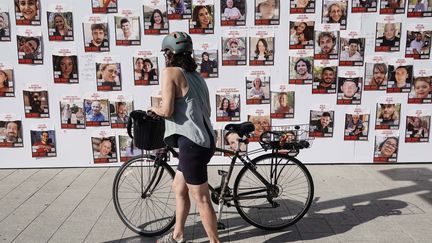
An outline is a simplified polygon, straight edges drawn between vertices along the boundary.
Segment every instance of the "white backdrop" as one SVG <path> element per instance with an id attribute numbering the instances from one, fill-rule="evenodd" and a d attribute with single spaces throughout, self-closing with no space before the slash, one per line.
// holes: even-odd
<path id="1" fill-rule="evenodd" d="M 79 65 L 80 72 L 86 68 L 83 57 L 102 55 L 98 53 L 90 54 L 84 52 L 82 21 L 86 16 L 91 15 L 91 1 L 59 0 L 42 0 L 42 28 L 44 44 L 44 65 L 18 65 L 16 46 L 16 34 L 14 17 L 13 0 L 7 0 L 11 18 L 12 42 L 0 42 L 0 61 L 14 65 L 15 85 L 15 98 L 0 98 L 0 113 L 17 113 L 22 115 L 24 148 L 0 148 L 0 168 L 21 167 L 43 167 L 100 166 L 93 164 L 91 140 L 91 135 L 97 128 L 66 130 L 60 128 L 60 113 L 59 102 L 62 95 L 82 95 L 96 91 L 96 83 L 94 77 L 86 77 L 80 74 L 79 84 L 70 85 L 64 84 L 54 84 L 52 74 L 52 52 L 54 48 L 75 46 L 78 51 Z M 289 1 L 281 0 L 281 20 L 279 26 L 270 27 L 275 29 L 275 65 L 268 67 L 236 66 L 221 66 L 221 54 L 219 50 L 219 78 L 206 80 L 213 97 L 216 90 L 226 86 L 240 88 L 242 113 L 240 121 L 246 121 L 248 105 L 246 105 L 245 76 L 253 70 L 264 70 L 270 72 L 272 84 L 287 84 L 289 90 L 295 91 L 295 119 L 272 119 L 272 125 L 278 125 L 308 123 L 310 106 L 314 104 L 328 103 L 335 107 L 334 131 L 333 138 L 319 138 L 314 140 L 312 148 L 301 152 L 298 158 L 306 163 L 372 163 L 373 159 L 375 136 L 374 129 L 377 97 L 385 95 L 385 91 L 362 92 L 362 106 L 371 110 L 368 141 L 343 141 L 346 106 L 336 104 L 336 95 L 311 95 L 311 85 L 288 85 L 288 68 Z M 159 51 L 163 36 L 142 36 L 141 46 L 124 47 L 115 45 L 114 14 L 107 14 L 110 30 L 110 54 L 120 58 L 122 71 L 123 91 L 119 92 L 133 96 L 135 109 L 147 109 L 150 105 L 150 96 L 157 93 L 159 86 L 134 86 L 132 55 L 138 50 L 153 50 L 158 53 L 160 67 L 163 67 L 163 55 Z M 404 142 L 406 114 L 408 110 L 423 109 L 432 109 L 430 104 L 415 105 L 406 103 L 408 94 L 390 94 L 402 101 L 398 162 L 431 162 L 430 150 L 432 142 L 408 144 Z M 74 42 L 66 42 L 56 43 L 48 41 L 46 14 L 46 6 L 59 2 L 73 7 Z M 48 86 L 49 96 L 50 119 L 30 119 L 24 117 L 23 95 L 22 91 L 27 83 L 41 83 Z M 55 125 L 56 135 L 57 157 L 37 159 L 31 157 L 30 127 L 37 123 L 46 123 Z M 357 14 L 350 13 L 351 1 L 349 1 L 348 16 L 348 29 L 361 30 L 367 38 L 366 56 L 374 53 L 375 24 L 379 13 Z M 215 1 L 215 30 L 213 35 L 192 35 L 194 42 L 207 42 L 216 43 L 220 51 L 220 39 L 224 30 L 230 27 L 220 27 L 220 12 L 219 1 Z M 404 58 L 407 23 L 429 23 L 432 18 L 416 19 L 407 19 L 405 13 L 402 27 L 401 52 L 382 54 L 388 57 Z M 137 9 L 141 17 L 141 32 L 143 27 L 142 1 L 119 0 L 119 9 Z M 170 21 L 170 31 L 178 30 L 188 32 L 188 20 Z M 254 8 L 252 1 L 248 1 L 247 12 L 247 28 L 254 27 Z M 216 110 L 215 97 L 211 98 L 213 113 L 211 118 L 217 127 L 223 127 L 224 123 L 216 123 L 215 108 Z M 316 2 L 315 23 L 320 23 L 322 2 Z M 415 61 L 415 67 L 432 67 L 430 60 Z M 216 164 L 229 162 L 228 158 L 214 157 L 211 163 Z M 254 142 L 249 148 L 260 146 Z"/>

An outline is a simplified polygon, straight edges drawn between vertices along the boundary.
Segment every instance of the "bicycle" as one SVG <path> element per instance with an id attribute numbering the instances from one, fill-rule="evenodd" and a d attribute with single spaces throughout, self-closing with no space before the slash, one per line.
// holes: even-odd
<path id="1" fill-rule="evenodd" d="M 218 229 L 224 229 L 225 225 L 221 221 L 223 206 L 229 207 L 234 205 L 241 217 L 253 226 L 267 230 L 277 230 L 294 224 L 304 216 L 312 203 L 314 188 L 312 177 L 306 167 L 295 157 L 301 149 L 310 147 L 307 125 L 299 126 L 286 126 L 270 131 L 263 132 L 260 137 L 261 148 L 250 151 L 241 151 L 241 144 L 246 143 L 254 129 L 254 125 L 248 121 L 240 124 L 228 124 L 224 129 L 239 134 L 236 151 L 219 148 L 215 149 L 232 157 L 228 171 L 219 170 L 218 172 L 221 177 L 221 182 L 219 186 L 213 187 L 209 184 L 212 201 L 218 205 Z M 145 153 L 142 149 L 142 154 L 124 163 L 120 168 L 115 177 L 113 187 L 113 199 L 116 211 L 123 222 L 129 229 L 143 236 L 154 236 L 162 234 L 170 229 L 175 224 L 175 196 L 171 186 L 175 173 L 171 166 L 167 163 L 169 152 L 176 158 L 177 153 L 172 147 L 164 147 L 153 154 Z M 237 159 L 243 163 L 243 167 L 237 175 L 232 190 L 229 184 Z M 252 159 L 248 157 L 256 153 L 271 151 Z"/>

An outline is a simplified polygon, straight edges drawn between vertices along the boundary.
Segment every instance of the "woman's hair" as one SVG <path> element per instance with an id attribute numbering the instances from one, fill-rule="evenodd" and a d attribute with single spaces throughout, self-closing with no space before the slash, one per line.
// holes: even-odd
<path id="1" fill-rule="evenodd" d="M 260 13 L 260 10 L 261 4 L 264 4 L 262 3 L 267 1 L 262 1 L 264 2 L 259 3 L 256 8 L 257 8 L 256 11 L 258 13 Z M 276 9 L 280 6 L 278 6 L 278 1 L 276 0 L 274 0 L 275 5 L 275 9 Z"/>
<path id="2" fill-rule="evenodd" d="M 9 83 L 8 80 L 9 82 L 9 77 L 5 71 L 4 70 L 0 70 L 0 73 L 3 73 L 5 76 L 5 80 L 3 82 L 3 86 L 8 87 L 9 87 Z"/>
<path id="3" fill-rule="evenodd" d="M 281 105 L 281 100 L 283 96 L 287 96 L 286 97 L 288 101 L 288 93 L 286 92 L 282 92 L 278 93 L 278 98 L 277 96 L 279 105 Z"/>
<path id="4" fill-rule="evenodd" d="M 202 53 L 202 57 L 203 59 L 205 55 L 209 57 L 210 57 L 210 56 L 208 52 L 204 52 Z"/>
<path id="5" fill-rule="evenodd" d="M 209 14 L 209 18 L 210 22 L 209 24 L 212 24 L 213 20 L 211 10 L 209 7 L 201 5 L 199 5 L 194 8 L 192 16 L 192 21 L 195 21 L 195 28 L 202 28 L 201 25 L 201 24 L 198 19 L 199 12 L 201 9 L 205 9 L 207 10 Z"/>
<path id="6" fill-rule="evenodd" d="M 143 60 L 143 63 L 147 63 L 145 62 L 150 63 L 151 68 L 153 68 L 153 64 L 150 59 L 147 58 Z"/>
<path id="7" fill-rule="evenodd" d="M 330 16 L 331 10 L 335 6 L 340 8 L 342 13 L 340 20 L 342 20 L 346 18 L 346 7 L 342 4 L 339 2 L 334 2 L 332 3 L 328 6 L 327 17 L 329 17 L 329 21 L 331 24 L 333 20 L 332 20 Z"/>
<path id="8" fill-rule="evenodd" d="M 310 73 L 311 73 L 311 70 L 312 66 L 309 60 L 308 60 L 304 58 L 299 58 L 301 59 L 297 60 L 294 66 L 294 68 L 297 72 L 297 67 L 298 63 L 303 62 L 306 64 L 307 68 L 307 72 Z"/>
<path id="9" fill-rule="evenodd" d="M 108 66 L 113 65 L 117 67 L 117 65 L 112 63 L 104 63 L 99 65 L 99 70 L 97 72 L 97 79 L 102 79 L 102 73 Z"/>
<path id="10" fill-rule="evenodd" d="M 154 20 L 154 16 L 157 12 L 161 17 L 161 25 L 163 29 L 164 25 L 164 20 L 163 15 L 161 11 L 162 10 L 157 9 L 154 9 L 150 18 L 150 28 L 152 28 L 153 30 L 155 22 Z"/>
<path id="11" fill-rule="evenodd" d="M 381 150 L 383 146 L 388 140 L 392 139 L 396 141 L 397 145 L 398 145 L 399 142 L 397 137 L 395 137 L 391 136 L 393 137 L 388 137 L 383 141 L 379 144 L 378 150 L 381 151 Z M 396 146 L 394 153 L 397 153 L 398 149 L 398 146 Z"/>
<path id="12" fill-rule="evenodd" d="M 268 47 L 268 43 L 267 42 L 264 38 L 260 38 L 257 42 L 256 45 L 255 54 L 258 56 L 260 52 L 259 51 L 258 46 L 260 42 L 262 42 L 265 48 L 264 55 L 267 56 L 269 55 Z"/>
<path id="13" fill-rule="evenodd" d="M 73 64 L 73 68 L 71 74 L 73 74 L 78 73 L 77 68 L 77 66 L 75 60 L 72 56 L 57 56 L 56 58 L 55 67 L 55 71 L 61 71 L 61 64 L 62 60 L 66 58 L 70 58 Z"/>
<path id="14" fill-rule="evenodd" d="M 222 98 L 219 108 L 219 110 L 224 110 L 223 105 L 226 99 L 227 102 L 228 100 L 228 106 L 227 111 L 229 108 L 229 99 L 225 97 L 223 98 Z"/>
<path id="15" fill-rule="evenodd" d="M 166 52 L 165 52 L 167 56 L 166 58 L 167 62 L 166 66 L 169 67 L 180 67 L 184 69 L 188 72 L 193 72 L 196 70 L 197 66 L 195 60 L 192 56 L 190 52 L 184 52 L 177 54 L 173 54 L 171 50 L 166 50 Z"/>
<path id="16" fill-rule="evenodd" d="M 34 37 L 20 37 L 23 38 L 25 44 L 26 43 L 30 41 L 35 41 L 37 45 L 35 52 L 39 49 L 40 44 L 40 40 L 38 38 Z"/>
<path id="17" fill-rule="evenodd" d="M 262 80 L 259 78 L 255 78 L 257 79 L 254 79 L 253 83 L 253 87 L 255 87 L 255 81 L 258 80 L 259 80 L 259 88 L 263 87 L 262 86 Z"/>
<path id="18" fill-rule="evenodd" d="M 58 31 L 57 26 L 55 24 L 55 19 L 58 17 L 62 18 L 64 23 L 64 29 L 67 30 L 71 30 L 71 28 L 68 23 L 66 19 L 63 15 L 59 14 L 55 14 L 53 19 L 54 21 L 55 30 Z"/>

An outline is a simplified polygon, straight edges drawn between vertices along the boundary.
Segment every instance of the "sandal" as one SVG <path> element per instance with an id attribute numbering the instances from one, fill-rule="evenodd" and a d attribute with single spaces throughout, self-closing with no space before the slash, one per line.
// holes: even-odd
<path id="1" fill-rule="evenodd" d="M 173 238 L 173 232 L 170 233 L 160 238 L 155 242 L 158 243 L 185 243 L 184 239 L 179 240 L 179 241 Z"/>

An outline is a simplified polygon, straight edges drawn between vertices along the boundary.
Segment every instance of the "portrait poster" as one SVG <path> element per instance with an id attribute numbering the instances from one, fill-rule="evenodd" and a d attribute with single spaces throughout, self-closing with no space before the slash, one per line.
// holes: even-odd
<path id="1" fill-rule="evenodd" d="M 159 78 L 158 59 L 154 51 L 150 50 L 138 50 L 133 57 L 134 79 L 134 85 L 136 86 L 159 85 Z"/>
<path id="2" fill-rule="evenodd" d="M 167 15 L 168 14 L 167 10 L 167 6 L 164 0 L 145 0 L 143 5 L 144 27 L 144 35 L 164 35 L 169 33 L 169 23 Z"/>
<path id="3" fill-rule="evenodd" d="M 379 97 L 376 109 L 376 117 L 375 130 L 398 130 L 400 125 L 401 105 L 400 101 L 398 99 L 391 96 L 382 96 L 384 97 Z"/>
<path id="4" fill-rule="evenodd" d="M 220 128 L 222 127 L 217 126 L 214 124 L 212 124 L 212 125 L 214 129 L 215 133 L 214 133 L 216 137 L 215 140 L 216 141 L 215 146 L 217 148 L 223 148 L 223 129 Z M 222 154 L 222 152 L 220 151 L 215 151 L 214 156 L 221 156 Z"/>
<path id="5" fill-rule="evenodd" d="M 84 107 L 86 122 L 86 127 L 91 127 L 110 126 L 110 104 L 108 99 L 103 97 L 98 93 L 88 94 L 84 99 Z"/>
<path id="6" fill-rule="evenodd" d="M 133 102 L 133 96 L 131 95 L 119 94 L 112 94 L 110 98 L 110 110 L 111 128 L 126 128 L 130 118 L 129 115 L 134 109 Z"/>
<path id="7" fill-rule="evenodd" d="M 314 60 L 313 73 L 312 94 L 336 94 L 336 83 L 338 75 L 338 60 Z"/>
<path id="8" fill-rule="evenodd" d="M 312 106 L 310 111 L 309 128 L 309 136 L 317 138 L 329 138 L 333 137 L 334 129 L 334 125 L 335 117 L 334 119 L 335 112 L 330 105 L 326 104 L 318 104 Z"/>
<path id="9" fill-rule="evenodd" d="M 60 108 L 61 126 L 62 129 L 85 129 L 85 116 L 83 99 L 80 97 L 71 95 L 61 96 L 60 104 Z"/>
<path id="10" fill-rule="evenodd" d="M 423 18 L 432 17 L 432 0 L 424 0 L 420 1 L 416 0 L 407 0 L 408 2 L 407 18 Z"/>
<path id="11" fill-rule="evenodd" d="M 31 150 L 32 158 L 37 158 L 56 157 L 57 155 L 56 139 L 54 126 L 49 124 L 41 123 L 39 124 L 33 124 L 30 130 L 31 146 Z"/>
<path id="12" fill-rule="evenodd" d="M 96 57 L 95 61 L 96 61 L 95 67 L 96 69 L 96 75 L 97 91 L 122 91 L 122 81 L 121 68 L 120 59 L 114 56 L 108 55 L 101 55 Z"/>
<path id="13" fill-rule="evenodd" d="M 120 158 L 120 162 L 125 162 L 133 158 L 142 154 L 142 151 L 133 145 L 133 141 L 131 137 L 130 138 L 126 131 L 120 131 L 118 132 L 119 148 Z M 144 162 L 146 162 L 146 158 L 143 158 Z"/>
<path id="14" fill-rule="evenodd" d="M 3 97 L 15 97 L 15 79 L 13 70 L 13 66 L 7 63 L 0 62 L 0 98 Z"/>
<path id="15" fill-rule="evenodd" d="M 407 33 L 405 53 L 405 58 L 411 58 L 423 60 L 430 58 L 431 44 L 432 27 L 432 23 L 425 24 L 425 23 L 420 24 L 411 24 L 407 26 Z"/>
<path id="16" fill-rule="evenodd" d="M 114 16 L 116 43 L 117 46 L 137 46 L 141 45 L 140 19 L 140 17 L 137 11 L 129 9 L 122 9 L 120 13 Z"/>
<path id="17" fill-rule="evenodd" d="M 280 21 L 280 0 L 255 0 L 255 25 L 279 25 Z"/>
<path id="18" fill-rule="evenodd" d="M 162 97 L 160 93 L 159 94 L 151 96 L 150 99 L 151 107 L 156 107 L 161 108 L 162 106 Z"/>
<path id="19" fill-rule="evenodd" d="M 377 12 L 378 4 L 378 0 L 353 0 L 352 2 L 351 9 L 351 13 L 368 13 Z"/>
<path id="20" fill-rule="evenodd" d="M 374 163 L 393 163 L 397 162 L 398 153 L 399 145 L 399 131 L 395 130 L 383 130 L 381 131 L 376 131 L 375 137 L 374 152 L 374 157 L 373 159 Z"/>
<path id="21" fill-rule="evenodd" d="M 344 30 L 347 28 L 348 10 L 348 1 L 346 0 L 323 0 L 322 5 L 322 23 L 339 24 L 340 26 L 340 30 Z"/>
<path id="22" fill-rule="evenodd" d="M 290 15 L 290 22 L 289 45 L 289 49 L 314 49 L 314 39 L 315 21 L 311 16 L 302 14 L 304 15 Z M 298 0 L 303 1 L 305 0 Z"/>
<path id="23" fill-rule="evenodd" d="M 313 80 L 313 50 L 298 49 L 300 50 L 295 50 L 289 51 L 289 84 L 312 84 Z"/>
<path id="24" fill-rule="evenodd" d="M 281 84 L 283 85 L 279 85 L 276 87 L 272 88 L 271 95 L 271 111 L 270 115 L 272 119 L 294 118 L 295 102 L 295 92 L 293 91 L 289 91 L 286 86 L 287 85 Z"/>
<path id="25" fill-rule="evenodd" d="M 400 52 L 401 43 L 402 23 L 401 19 L 396 16 L 390 15 L 380 16 L 377 20 L 376 26 L 375 45 L 375 52 Z"/>
<path id="26" fill-rule="evenodd" d="M 74 33 L 73 14 L 71 8 L 62 4 L 52 4 L 48 6 L 47 16 L 48 38 L 51 41 L 74 41 Z"/>
<path id="27" fill-rule="evenodd" d="M 255 28 L 250 30 L 249 45 L 249 66 L 268 66 L 274 65 L 275 45 L 275 38 L 274 33 L 272 29 Z"/>
<path id="28" fill-rule="evenodd" d="M 353 104 L 357 105 L 361 104 L 362 91 L 363 87 L 363 74 L 360 68 L 353 69 L 349 69 L 345 68 L 344 69 L 340 68 L 339 71 L 338 82 L 337 105 L 349 105 Z"/>
<path id="29" fill-rule="evenodd" d="M 4 114 L 0 114 L 0 148 L 16 148 L 23 147 L 23 128 L 21 116 L 18 114 L 2 113 Z"/>
<path id="30" fill-rule="evenodd" d="M 264 71 L 260 71 L 252 71 L 246 75 L 245 85 L 246 83 L 246 104 L 250 105 L 255 104 L 270 104 L 270 75 Z"/>
<path id="31" fill-rule="evenodd" d="M 379 13 L 382 15 L 399 14 L 405 14 L 405 7 L 407 0 L 383 0 L 381 1 L 380 2 L 380 9 Z"/>
<path id="32" fill-rule="evenodd" d="M 226 130 L 222 130 L 223 138 L 223 148 L 226 150 L 233 151 L 233 152 L 237 151 L 239 144 L 240 146 L 240 153 L 241 155 L 246 153 L 248 148 L 248 145 L 245 143 L 244 142 L 240 143 L 238 141 L 240 138 L 238 134 L 233 131 Z M 224 156 L 234 156 L 230 153 L 224 153 Z"/>
<path id="33" fill-rule="evenodd" d="M 229 29 L 224 31 L 224 35 L 221 37 L 222 55 L 222 66 L 231 66 L 246 65 L 247 55 L 247 45 L 246 28 L 238 28 L 236 29 Z"/>
<path id="34" fill-rule="evenodd" d="M 166 0 L 167 7 L 168 11 L 168 20 L 172 20 L 191 19 L 192 17 L 192 0 Z"/>
<path id="35" fill-rule="evenodd" d="M 340 47 L 339 66 L 363 66 L 365 49 L 366 48 L 365 43 L 365 38 L 361 35 L 360 31 L 351 30 L 347 31 L 340 31 Z"/>
<path id="36" fill-rule="evenodd" d="M 251 142 L 259 142 L 262 134 L 266 132 L 271 130 L 271 125 L 270 110 L 268 106 L 259 106 L 255 107 L 249 107 L 248 112 L 247 121 L 251 122 L 254 125 L 255 129 L 253 132 L 253 136 L 249 138 L 250 143 Z"/>
<path id="37" fill-rule="evenodd" d="M 315 0 L 290 0 L 290 13 L 293 14 L 311 14 L 315 13 L 315 9 L 316 5 Z"/>
<path id="38" fill-rule="evenodd" d="M 216 91 L 216 121 L 219 122 L 240 121 L 241 108 L 240 104 L 240 94 L 238 88 L 221 88 Z"/>
<path id="39" fill-rule="evenodd" d="M 117 13 L 118 9 L 118 2 L 121 0 L 91 0 L 92 8 L 92 13 L 95 14 L 102 14 L 113 13 Z"/>
<path id="40" fill-rule="evenodd" d="M 221 26 L 245 26 L 246 24 L 246 19 L 247 15 L 246 13 L 247 9 L 247 5 L 246 0 L 221 0 L 220 3 L 220 12 Z"/>
<path id="41" fill-rule="evenodd" d="M 218 60 L 218 52 L 217 45 L 214 43 L 205 42 L 201 42 L 195 45 L 193 55 L 197 65 L 197 72 L 199 72 L 203 78 L 217 78 L 219 73 Z"/>
<path id="42" fill-rule="evenodd" d="M 406 119 L 405 139 L 405 143 L 426 143 L 430 141 L 429 137 L 430 137 L 431 110 L 422 110 L 409 110 Z"/>
<path id="43" fill-rule="evenodd" d="M 367 56 L 365 60 L 365 74 L 364 91 L 384 91 L 387 89 L 388 73 L 388 66 L 387 59 L 380 55 L 374 55 L 372 56 Z"/>
<path id="44" fill-rule="evenodd" d="M 24 106 L 25 118 L 49 118 L 50 116 L 49 112 L 48 91 L 44 85 L 35 83 L 30 83 L 32 84 L 27 84 L 23 91 Z"/>
<path id="45" fill-rule="evenodd" d="M 358 107 L 351 107 L 347 109 L 345 116 L 345 120 L 344 139 L 346 141 L 367 141 L 369 132 L 370 115 L 370 111 L 371 110 L 356 106 Z"/>
<path id="46" fill-rule="evenodd" d="M 110 36 L 109 32 L 107 16 L 103 15 L 92 15 L 85 18 L 82 24 L 84 40 L 84 48 L 85 52 L 110 52 Z"/>
<path id="47" fill-rule="evenodd" d="M 328 59 L 333 60 L 337 60 L 339 57 L 339 25 L 335 24 L 315 24 L 315 34 L 314 38 L 315 42 L 314 55 L 314 60 Z"/>
<path id="48" fill-rule="evenodd" d="M 428 68 L 429 69 L 417 67 L 414 71 L 413 83 L 411 88 L 411 92 L 408 95 L 408 104 L 431 104 L 432 102 L 432 69 Z"/>
<path id="49" fill-rule="evenodd" d="M 17 44 L 18 64 L 28 64 L 43 65 L 43 40 L 41 31 L 40 27 L 17 27 Z"/>
<path id="50" fill-rule="evenodd" d="M 192 11 L 192 17 L 189 21 L 189 34 L 214 34 L 215 21 L 214 0 L 193 0 Z"/>
<path id="51" fill-rule="evenodd" d="M 41 24 L 41 5 L 40 0 L 29 0 L 25 1 L 21 0 L 14 0 L 16 25 L 19 26 L 25 25 L 30 26 L 28 25 L 35 26 L 40 26 Z"/>
<path id="52" fill-rule="evenodd" d="M 412 58 L 401 58 L 397 59 L 393 58 L 389 58 L 388 61 L 389 65 L 388 66 L 388 76 L 389 76 L 387 84 L 387 93 L 410 93 L 413 79 L 413 66 L 414 62 Z"/>
<path id="53" fill-rule="evenodd" d="M 97 130 L 92 132 L 91 139 L 91 143 L 93 156 L 93 160 L 94 164 L 105 163 L 114 163 L 118 162 L 117 147 L 115 132 L 111 130 L 103 129 Z"/>
<path id="54" fill-rule="evenodd" d="M 53 75 L 54 83 L 69 84 L 75 84 L 79 82 L 79 77 L 77 51 L 74 47 L 70 48 L 65 47 L 63 48 L 57 48 L 53 49 L 52 59 L 53 61 Z"/>
<path id="55" fill-rule="evenodd" d="M 8 7 L 2 3 L 0 3 L 0 42 L 7 42 L 11 41 L 11 26 L 10 15 Z"/>

